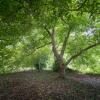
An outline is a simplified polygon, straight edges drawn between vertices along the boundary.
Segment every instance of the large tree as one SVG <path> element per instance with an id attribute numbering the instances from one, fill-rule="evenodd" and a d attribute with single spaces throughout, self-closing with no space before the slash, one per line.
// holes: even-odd
<path id="1" fill-rule="evenodd" d="M 24 31 L 20 33 L 25 33 L 29 32 L 29 30 L 34 30 L 32 29 L 37 28 L 38 30 L 42 30 L 37 34 L 43 35 L 43 40 L 44 38 L 48 39 L 49 42 L 45 42 L 42 47 L 50 43 L 52 47 L 52 53 L 53 51 L 55 61 L 57 62 L 60 68 L 60 77 L 63 77 L 64 79 L 65 73 L 65 66 L 68 66 L 72 60 L 84 53 L 86 51 L 98 45 L 100 45 L 100 32 L 97 27 L 98 26 L 97 24 L 99 21 L 99 12 L 100 14 L 99 7 L 99 0 L 52 0 L 37 0 L 39 1 L 33 0 L 11 0 L 6 2 L 6 0 L 1 0 L 0 5 L 0 21 L 4 23 L 9 23 L 10 25 L 17 24 L 19 25 L 19 23 L 21 28 L 22 26 L 20 25 L 25 25 L 24 28 L 26 30 L 21 30 Z M 64 57 L 67 56 L 66 63 L 64 59 Z M 14 31 L 13 34 L 14 35 L 15 35 Z M 23 35 L 25 34 L 20 34 Z M 72 51 L 74 52 L 69 52 Z"/>

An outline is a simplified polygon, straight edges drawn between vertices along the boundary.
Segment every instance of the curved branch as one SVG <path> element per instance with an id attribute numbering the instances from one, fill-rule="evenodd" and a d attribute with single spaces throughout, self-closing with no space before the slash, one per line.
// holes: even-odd
<path id="1" fill-rule="evenodd" d="M 67 65 L 74 59 L 79 56 L 86 51 L 98 45 L 100 45 L 100 42 L 96 42 L 98 43 L 93 43 L 95 44 L 90 45 L 87 47 L 79 51 L 77 54 L 73 55 L 67 60 L 66 65 Z"/>

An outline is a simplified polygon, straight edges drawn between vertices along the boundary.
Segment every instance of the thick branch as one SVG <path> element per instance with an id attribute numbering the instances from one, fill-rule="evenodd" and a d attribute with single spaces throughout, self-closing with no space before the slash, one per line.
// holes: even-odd
<path id="1" fill-rule="evenodd" d="M 77 54 L 73 55 L 67 60 L 66 65 L 68 65 L 71 61 L 79 56 L 86 51 L 98 45 L 100 45 L 100 42 L 96 42 L 98 43 L 95 43 L 91 45 L 90 45 L 87 47 L 79 51 Z"/>
<path id="2" fill-rule="evenodd" d="M 67 35 L 66 35 L 64 40 L 63 43 L 60 55 L 63 57 L 65 49 L 66 49 L 67 41 L 68 43 L 69 36 L 71 32 L 69 31 L 71 30 L 70 28 Z"/>
<path id="3" fill-rule="evenodd" d="M 44 28 L 47 32 L 49 35 L 51 39 L 52 49 L 53 52 L 55 57 L 56 57 L 57 60 L 59 55 L 57 48 L 56 47 L 55 32 L 54 28 L 53 27 L 52 32 L 48 31 L 50 30 L 46 28 L 48 27 L 44 26 Z"/>
<path id="4" fill-rule="evenodd" d="M 54 27 L 51 34 L 51 38 L 52 48 L 54 55 L 56 58 L 57 60 L 59 56 L 59 55 L 58 51 L 56 47 L 56 43 L 55 36 L 55 32 Z"/>

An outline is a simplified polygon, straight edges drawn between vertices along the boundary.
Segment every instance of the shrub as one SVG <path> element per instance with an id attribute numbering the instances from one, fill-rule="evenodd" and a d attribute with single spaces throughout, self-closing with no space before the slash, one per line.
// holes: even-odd
<path id="1" fill-rule="evenodd" d="M 40 59 L 36 61 L 34 64 L 35 69 L 37 69 L 39 71 L 44 70 L 42 69 L 46 68 L 46 63 L 46 59 L 43 59 L 41 60 L 43 61 L 40 60 L 42 58 L 38 58 Z M 44 62 L 43 60 L 44 60 L 45 60 Z"/>
<path id="2" fill-rule="evenodd" d="M 34 68 L 38 70 L 39 71 L 40 71 L 47 67 L 46 64 L 47 66 L 48 54 L 46 52 L 42 51 L 37 53 L 36 54 L 33 59 L 33 62 Z"/>
<path id="3" fill-rule="evenodd" d="M 60 67 L 57 61 L 56 60 L 53 64 L 52 70 L 55 72 L 58 72 L 60 68 Z"/>

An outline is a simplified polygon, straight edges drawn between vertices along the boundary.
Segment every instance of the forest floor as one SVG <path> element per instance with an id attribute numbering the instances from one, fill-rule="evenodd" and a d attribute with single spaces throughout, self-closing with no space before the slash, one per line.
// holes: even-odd
<path id="1" fill-rule="evenodd" d="M 61 79 L 57 78 L 58 74 L 50 71 L 36 72 L 38 71 L 27 71 L 23 72 L 19 72 L 11 74 L 1 75 L 0 76 L 0 100 L 100 100 L 100 75 L 88 75 L 76 73 L 66 73 L 66 79 Z"/>

